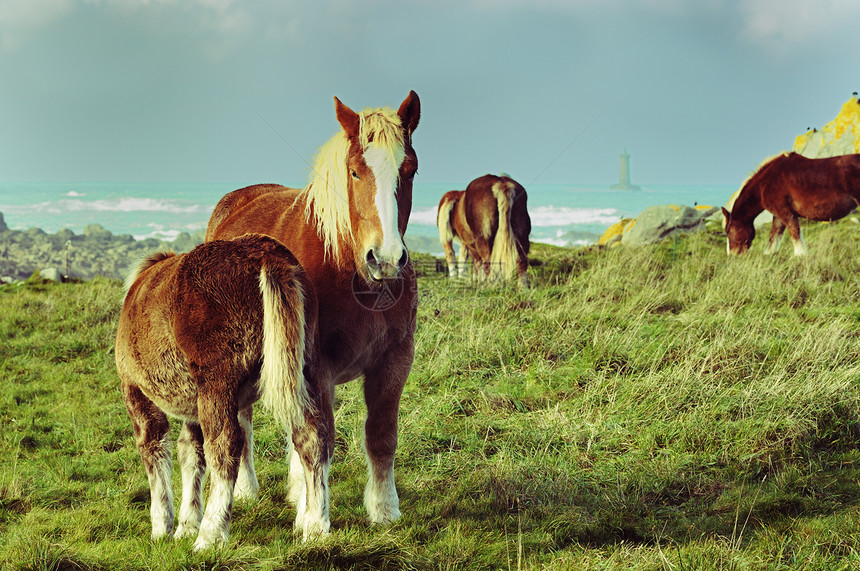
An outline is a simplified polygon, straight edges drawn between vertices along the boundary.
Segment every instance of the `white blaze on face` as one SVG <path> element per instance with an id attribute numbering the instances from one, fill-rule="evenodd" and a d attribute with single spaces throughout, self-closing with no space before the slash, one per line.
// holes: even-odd
<path id="1" fill-rule="evenodd" d="M 393 153 L 382 147 L 371 143 L 364 152 L 364 160 L 373 173 L 376 181 L 376 192 L 375 201 L 381 222 L 382 238 L 382 243 L 378 248 L 378 253 L 381 259 L 388 260 L 394 265 L 403 254 L 404 246 L 400 237 L 398 226 L 398 212 L 395 194 L 399 176 L 399 169 L 406 153 L 400 147 Z"/>

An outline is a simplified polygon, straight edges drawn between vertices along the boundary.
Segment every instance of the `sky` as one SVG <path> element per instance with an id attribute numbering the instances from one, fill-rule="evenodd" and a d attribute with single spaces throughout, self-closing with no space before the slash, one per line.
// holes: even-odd
<path id="1" fill-rule="evenodd" d="M 860 84 L 860 61 L 856 56 L 860 3 L 853 0 L 339 0 L 0 0 L 0 181 L 176 181 L 296 184 L 306 181 L 314 153 L 339 128 L 334 113 L 334 95 L 353 109 L 398 105 L 412 89 L 420 96 L 422 116 L 413 140 L 419 161 L 418 183 L 450 183 L 454 189 L 487 172 L 508 172 L 523 184 L 611 184 L 618 180 L 619 154 L 629 151 L 634 184 L 739 184 L 766 157 L 791 148 L 795 136 L 831 120 Z"/>

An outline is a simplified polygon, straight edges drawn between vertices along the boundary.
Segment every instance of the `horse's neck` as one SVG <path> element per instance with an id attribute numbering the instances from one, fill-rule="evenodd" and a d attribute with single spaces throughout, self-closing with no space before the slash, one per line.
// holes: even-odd
<path id="1" fill-rule="evenodd" d="M 356 269 L 352 254 L 352 246 L 339 232 L 337 239 L 337 254 L 326 247 L 324 237 L 319 233 L 316 216 L 312 199 L 306 194 L 302 194 L 297 199 L 296 206 L 300 219 L 305 226 L 304 235 L 313 237 L 304 239 L 301 244 L 293 244 L 294 247 L 302 249 L 301 261 L 307 272 L 312 275 L 326 276 L 326 279 L 335 279 L 339 273 L 350 277 L 355 273 Z M 311 199 L 310 207 L 306 211 L 306 204 Z"/>
<path id="2" fill-rule="evenodd" d="M 732 208 L 732 218 L 737 217 L 738 220 L 750 221 L 754 220 L 764 209 L 761 198 L 761 194 L 759 185 L 749 185 L 744 187 L 738 196 Z"/>

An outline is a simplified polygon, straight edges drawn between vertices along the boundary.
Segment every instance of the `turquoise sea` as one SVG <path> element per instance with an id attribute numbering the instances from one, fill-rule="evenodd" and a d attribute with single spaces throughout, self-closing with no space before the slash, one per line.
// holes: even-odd
<path id="1" fill-rule="evenodd" d="M 246 185 L 241 183 L 97 182 L 53 182 L 0 182 L 0 212 L 9 228 L 22 230 L 35 226 L 51 234 L 65 227 L 80 234 L 86 225 L 97 222 L 115 234 L 130 234 L 139 239 L 152 237 L 170 241 L 182 232 L 192 233 L 204 229 L 213 207 L 224 194 Z M 633 217 L 649 206 L 662 204 L 723 205 L 737 188 L 732 186 L 668 185 L 643 185 L 641 191 L 620 191 L 594 185 L 535 184 L 527 188 L 529 211 L 532 223 L 532 240 L 560 245 L 582 245 L 595 242 L 607 227 L 624 217 Z M 435 222 L 437 203 L 446 190 L 465 188 L 465 184 L 422 183 L 415 181 L 413 207 L 407 238 L 410 248 L 440 254 Z M 287 186 L 303 186 L 302 182 L 287 182 Z"/>

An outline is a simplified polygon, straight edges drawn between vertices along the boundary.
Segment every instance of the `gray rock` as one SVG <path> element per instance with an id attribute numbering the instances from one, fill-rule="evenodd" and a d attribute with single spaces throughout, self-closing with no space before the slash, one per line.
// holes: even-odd
<path id="1" fill-rule="evenodd" d="M 48 280 L 59 283 L 63 282 L 63 277 L 61 272 L 56 268 L 50 267 L 39 270 L 39 274 L 42 279 Z"/>
<path id="2" fill-rule="evenodd" d="M 5 222 L 4 219 L 2 212 L 0 212 L 0 232 L 2 232 L 8 230 L 8 227 Z"/>
<path id="3" fill-rule="evenodd" d="M 622 245 L 642 245 L 656 243 L 677 233 L 699 232 L 705 229 L 705 219 L 716 211 L 716 207 L 704 209 L 698 209 L 680 205 L 663 205 L 650 207 L 641 213 L 630 226 L 626 228 L 621 239 Z"/>

